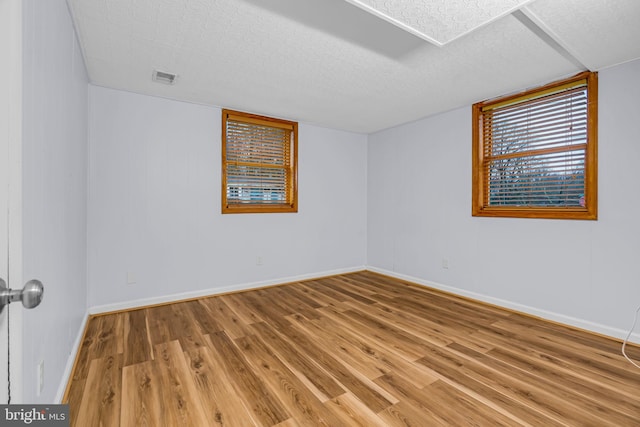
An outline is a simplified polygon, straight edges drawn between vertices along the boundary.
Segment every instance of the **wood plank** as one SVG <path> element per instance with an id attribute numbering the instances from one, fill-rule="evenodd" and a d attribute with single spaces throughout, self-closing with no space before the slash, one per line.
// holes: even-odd
<path id="1" fill-rule="evenodd" d="M 434 426 L 450 427 L 451 425 L 424 413 L 425 412 L 415 407 L 406 401 L 401 401 L 396 404 L 386 409 L 377 415 L 384 422 L 384 426 L 389 427 L 421 427 L 426 425 L 430 426 Z"/>
<path id="2" fill-rule="evenodd" d="M 123 347 L 122 343 L 123 331 L 123 324 L 120 320 L 121 314 L 97 316 L 90 319 L 79 354 L 79 360 L 75 368 L 73 376 L 73 380 L 86 379 L 91 361 L 98 358 L 117 354 Z"/>
<path id="3" fill-rule="evenodd" d="M 95 359 L 91 362 L 85 386 L 89 392 L 83 394 L 77 413 L 73 415 L 72 419 L 75 425 L 92 426 L 96 425 L 109 426 L 120 426 L 120 421 L 123 359 L 121 354 Z"/>
<path id="4" fill-rule="evenodd" d="M 418 357 L 422 355 L 434 345 L 427 343 L 421 340 L 415 335 L 392 325 L 384 320 L 368 314 L 363 311 L 351 309 L 344 312 L 344 316 L 375 332 L 379 336 L 386 341 L 393 344 L 395 347 L 399 347 L 410 350 Z"/>
<path id="5" fill-rule="evenodd" d="M 290 415 L 284 408 L 280 400 L 269 391 L 262 380 L 249 366 L 243 354 L 223 331 L 208 335 L 213 350 L 212 355 L 218 358 L 218 363 L 224 366 L 226 371 L 236 385 L 236 392 L 241 393 L 245 398 L 245 402 L 248 402 L 253 413 L 254 418 L 258 420 L 262 426 L 268 427 L 288 419 Z"/>
<path id="6" fill-rule="evenodd" d="M 145 316 L 147 317 L 152 346 L 153 345 L 169 342 L 173 339 L 170 327 L 173 315 L 173 311 L 170 305 L 163 305 L 145 309 Z"/>
<path id="7" fill-rule="evenodd" d="M 340 283 L 339 279 L 333 278 L 329 278 L 320 282 L 324 288 L 343 295 L 348 298 L 354 301 L 364 304 L 374 304 L 376 301 L 366 296 L 349 286 L 344 283 Z"/>
<path id="8" fill-rule="evenodd" d="M 157 345 L 155 350 L 156 358 L 154 362 L 156 372 L 159 379 L 159 400 L 155 403 L 162 407 L 163 421 L 164 425 L 196 426 L 203 426 L 208 424 L 206 413 L 203 408 L 181 346 L 177 340 Z"/>
<path id="9" fill-rule="evenodd" d="M 578 393 L 587 402 L 592 400 L 594 408 L 600 402 L 608 400 L 608 396 L 611 391 L 599 384 L 587 381 L 583 377 L 574 375 L 566 370 L 558 369 L 553 365 L 539 362 L 535 360 L 504 348 L 496 348 L 487 353 L 487 356 L 494 358 L 504 363 L 517 368 L 531 375 L 538 377 L 542 385 L 553 388 L 560 387 L 566 391 Z M 607 406 L 616 411 L 633 417 L 640 414 L 640 403 L 636 397 L 628 396 L 620 392 L 618 398 L 614 401 L 608 401 Z"/>
<path id="10" fill-rule="evenodd" d="M 242 297 L 245 292 L 240 292 L 240 293 L 225 295 L 223 298 L 224 302 L 238 315 L 243 323 L 249 325 L 256 323 L 264 322 L 264 319 L 259 316 L 254 308 L 247 304 Z"/>
<path id="11" fill-rule="evenodd" d="M 146 316 L 143 310 L 137 310 L 124 313 L 120 316 L 124 319 L 123 335 L 124 333 L 124 366 L 128 366 L 134 364 L 152 360 L 153 358 L 152 346 L 150 340 L 150 336 L 147 330 Z"/>
<path id="12" fill-rule="evenodd" d="M 417 387 L 422 387 L 431 383 L 437 379 L 422 365 L 411 362 L 381 343 L 371 340 L 368 335 L 349 328 L 347 324 L 338 323 L 335 320 L 325 317 L 311 322 L 317 325 L 319 329 L 326 333 L 325 338 L 321 342 L 327 342 L 335 340 L 343 340 L 359 350 L 364 355 L 368 357 L 369 364 L 375 366 L 381 375 L 391 372 L 393 372 L 402 377 Z"/>
<path id="13" fill-rule="evenodd" d="M 423 353 L 421 349 L 416 349 L 415 346 L 407 347 L 403 346 L 394 339 L 389 340 L 389 335 L 384 333 L 385 331 L 378 328 L 374 325 L 355 321 L 346 314 L 337 310 L 332 307 L 324 307 L 320 309 L 326 317 L 343 326 L 355 334 L 361 334 L 367 337 L 373 342 L 391 352 L 398 354 L 408 361 L 412 362 L 420 358 Z"/>
<path id="14" fill-rule="evenodd" d="M 555 390 L 545 390 L 527 383 L 520 375 L 514 376 L 505 373 L 493 366 L 488 366 L 483 363 L 444 348 L 438 348 L 418 361 L 430 367 L 450 380 L 452 370 L 464 373 L 464 377 L 476 380 L 518 403 L 532 409 L 561 424 L 565 421 L 571 424 L 580 425 L 593 425 L 593 418 L 574 405 L 563 400 L 555 394 Z M 448 381 L 449 385 L 460 388 L 460 381 Z"/>
<path id="15" fill-rule="evenodd" d="M 196 314 L 190 310 L 191 301 L 177 304 L 171 306 L 174 314 L 173 321 L 170 326 L 171 335 L 172 339 L 178 339 L 183 349 L 187 350 L 200 347 L 204 345 L 204 336 L 200 331 L 196 318 Z"/>
<path id="16" fill-rule="evenodd" d="M 309 319 L 316 319 L 321 317 L 321 314 L 315 310 L 323 305 L 321 305 L 308 299 L 305 295 L 298 292 L 295 286 L 287 286 L 285 287 L 279 287 L 275 288 L 277 292 L 274 293 L 280 302 L 295 314 L 300 314 Z"/>
<path id="17" fill-rule="evenodd" d="M 550 346 L 545 342 L 540 342 L 529 337 L 516 334 L 506 333 L 499 329 L 492 331 L 479 331 L 476 335 L 492 343 L 500 343 L 502 347 L 517 349 L 520 353 L 534 355 L 542 364 L 551 363 L 558 367 L 562 367 L 573 374 L 582 378 L 586 381 L 591 381 L 616 393 L 622 393 L 633 398 L 637 396 L 639 382 L 628 379 L 627 375 L 611 374 L 608 369 L 603 369 L 593 366 L 593 362 L 587 356 L 586 359 L 582 353 L 555 346 Z M 617 365 L 626 371 L 634 367 L 626 361 Z"/>
<path id="18" fill-rule="evenodd" d="M 430 408 L 439 408 L 441 415 L 446 415 L 453 419 L 460 420 L 449 425 L 481 425 L 502 426 L 523 425 L 527 424 L 520 420 L 515 420 L 510 418 L 477 400 L 463 391 L 444 382 L 438 381 L 428 386 L 423 390 L 431 403 Z M 441 408 L 449 408 L 445 412 Z"/>
<path id="19" fill-rule="evenodd" d="M 208 333 L 224 331 L 233 339 L 239 338 L 248 334 L 253 333 L 248 324 L 244 322 L 240 316 L 225 302 L 225 298 L 208 298 L 197 302 L 201 306 L 206 310 L 206 316 L 212 316 L 217 326 L 208 328 L 204 327 L 202 329 L 203 333 Z"/>
<path id="20" fill-rule="evenodd" d="M 295 419 L 291 418 L 287 419 L 287 420 L 277 424 L 273 427 L 300 427 L 300 425 Z"/>
<path id="21" fill-rule="evenodd" d="M 391 425 L 441 425 L 445 426 L 456 425 L 461 425 L 462 420 L 458 416 L 443 408 L 441 404 L 432 404 L 432 396 L 423 390 L 416 387 L 399 377 L 389 374 L 376 379 L 376 382 L 393 394 L 397 397 L 399 402 L 381 413 L 381 416 Z"/>
<path id="22" fill-rule="evenodd" d="M 588 357 L 573 357 L 574 362 L 590 367 L 594 367 L 599 371 L 608 372 L 613 376 L 619 377 L 623 376 L 633 377 L 640 382 L 640 369 L 634 368 L 632 365 L 624 363 L 627 360 L 621 355 L 619 345 L 614 350 L 613 346 L 603 347 L 597 347 L 581 342 L 584 340 L 567 340 L 560 332 L 565 333 L 566 330 L 556 332 L 543 328 L 528 328 L 517 325 L 506 325 L 505 322 L 496 322 L 494 329 L 505 330 L 519 335 L 526 333 L 527 339 L 540 346 L 560 352 L 564 352 L 569 348 L 574 355 L 582 355 L 588 353 Z"/>
<path id="23" fill-rule="evenodd" d="M 366 380 L 367 377 L 354 374 L 348 366 L 348 364 L 344 364 L 315 344 L 313 339 L 298 331 L 292 327 L 288 327 L 278 330 L 291 342 L 295 342 L 296 346 L 302 350 L 302 352 L 315 359 L 323 368 L 374 412 L 378 412 L 394 403 L 387 399 L 383 390 L 379 389 L 372 383 Z"/>
<path id="24" fill-rule="evenodd" d="M 293 311 L 276 302 L 273 297 L 269 297 L 259 290 L 257 291 L 240 294 L 239 297 L 244 303 L 258 314 L 260 318 L 266 319 L 265 321 L 277 328 L 286 327 L 290 324 L 285 317 L 294 313 Z"/>
<path id="25" fill-rule="evenodd" d="M 410 299 L 406 298 L 397 298 L 391 299 L 381 296 L 377 298 L 385 305 L 390 307 L 413 315 L 419 318 L 428 317 L 434 323 L 442 327 L 446 327 L 455 329 L 457 335 L 470 334 L 476 331 L 479 325 L 475 320 L 463 319 L 450 310 L 446 310 L 436 305 L 430 300 L 417 300 L 417 298 Z M 486 320 L 482 323 L 489 323 Z"/>
<path id="26" fill-rule="evenodd" d="M 343 302 L 350 298 L 344 293 L 339 292 L 331 286 L 326 285 L 331 282 L 329 277 L 324 279 L 317 279 L 306 283 L 315 291 L 324 295 L 336 301 Z"/>
<path id="27" fill-rule="evenodd" d="M 296 329 L 320 342 L 324 342 L 328 344 L 324 349 L 334 355 L 347 364 L 353 367 L 364 375 L 369 379 L 374 379 L 388 372 L 387 368 L 381 363 L 362 350 L 360 346 L 349 339 L 343 331 L 337 330 L 324 329 L 308 319 L 296 314 L 288 317 Z"/>
<path id="28" fill-rule="evenodd" d="M 207 346 L 189 350 L 185 354 L 204 411 L 211 426 L 222 427 L 244 427 L 258 424 L 259 420 L 253 416 L 250 403 L 244 401 L 241 394 L 237 392 L 233 385 L 234 381 L 218 358 L 213 355 L 212 350 Z"/>
<path id="29" fill-rule="evenodd" d="M 283 402 L 300 425 L 333 427 L 340 425 L 340 420 L 332 413 L 326 411 L 321 402 L 306 386 L 262 341 L 255 336 L 248 336 L 235 340 L 238 346 L 254 369 L 269 386 L 271 391 Z"/>
<path id="30" fill-rule="evenodd" d="M 339 276 L 340 281 L 346 282 L 351 284 L 362 291 L 366 291 L 367 295 L 371 295 L 373 299 L 377 301 L 377 296 L 380 295 L 385 296 L 388 298 L 393 298 L 401 296 L 404 291 L 397 283 L 393 286 L 388 286 L 370 278 L 364 278 L 358 273 L 353 273 Z"/>
<path id="31" fill-rule="evenodd" d="M 349 392 L 328 401 L 324 405 L 342 421 L 337 426 L 354 427 L 384 427 L 385 425 L 382 419 L 359 399 Z"/>
<path id="32" fill-rule="evenodd" d="M 297 300 L 306 305 L 314 309 L 320 308 L 325 305 L 323 302 L 317 300 L 311 296 L 304 290 L 302 286 L 303 282 L 299 282 L 292 285 L 285 287 L 278 287 L 286 291 L 285 299 L 292 296 Z"/>
<path id="33" fill-rule="evenodd" d="M 416 388 L 401 378 L 391 374 L 378 378 L 376 382 L 396 394 L 401 401 L 423 414 L 426 424 L 459 425 L 483 425 L 488 424 L 493 425 L 493 423 L 507 425 L 511 424 L 526 425 L 527 423 L 505 411 L 501 411 L 492 405 L 487 405 L 485 399 L 477 400 L 478 395 L 470 394 L 453 387 L 442 381 L 436 381 L 421 389 Z M 457 411 L 450 411 L 450 407 L 456 407 Z M 473 419 L 469 419 L 468 413 L 473 414 Z M 462 410 L 464 406 L 468 410 Z"/>
<path id="34" fill-rule="evenodd" d="M 485 377 L 483 372 L 478 373 L 458 362 L 447 357 L 441 358 L 436 356 L 435 358 L 424 357 L 420 362 L 431 369 L 434 375 L 439 376 L 441 380 L 461 390 L 470 395 L 483 398 L 491 404 L 502 408 L 518 419 L 525 420 L 533 425 L 550 426 L 560 426 L 564 424 L 551 414 L 545 413 L 544 408 L 537 409 L 541 406 L 532 405 L 531 396 L 527 396 L 527 391 L 520 392 L 517 384 L 512 387 L 508 381 L 504 382 L 500 376 L 493 376 L 489 371 Z"/>
<path id="35" fill-rule="evenodd" d="M 162 379 L 154 367 L 155 362 L 150 361 L 128 366 L 123 368 L 122 386 L 122 397 L 120 423 L 121 426 L 153 427 L 155 426 L 166 425 L 164 416 L 163 405 L 161 398 Z M 73 422 L 73 425 L 79 427 L 85 426 L 83 424 Z"/>
<path id="36" fill-rule="evenodd" d="M 394 327 L 396 327 L 433 345 L 440 346 L 445 346 L 452 343 L 458 337 L 454 335 L 452 328 L 447 328 L 436 325 L 430 326 L 428 321 L 424 319 L 407 313 L 401 310 L 393 308 L 380 304 L 375 304 L 367 307 L 367 315 L 374 315 L 377 319 L 382 320 Z M 349 305 L 355 310 L 360 310 L 358 306 L 348 302 L 344 305 Z"/>
<path id="37" fill-rule="evenodd" d="M 190 316 L 193 322 L 197 325 L 199 333 L 202 335 L 225 330 L 226 328 L 220 324 L 219 320 L 226 317 L 214 314 L 211 306 L 206 302 L 223 301 L 219 298 L 205 298 L 207 299 L 184 302 L 185 310 Z"/>
<path id="38" fill-rule="evenodd" d="M 81 425 L 76 423 L 84 395 L 84 387 L 86 383 L 86 379 L 82 379 L 76 380 L 70 379 L 70 383 L 66 394 L 62 402 L 69 405 L 69 416 L 71 425 Z"/>
<path id="39" fill-rule="evenodd" d="M 448 347 L 460 354 L 468 356 L 477 362 L 481 363 L 486 367 L 526 382 L 531 390 L 542 391 L 553 389 L 553 394 L 556 401 L 564 402 L 562 410 L 579 412 L 594 422 L 600 418 L 600 423 L 611 422 L 615 425 L 633 425 L 634 419 L 626 414 L 611 409 L 610 404 L 603 404 L 601 400 L 578 394 L 575 389 L 561 384 L 564 378 L 560 376 L 554 376 L 553 381 L 546 379 L 539 375 L 533 375 L 529 369 L 520 369 L 499 359 L 485 354 L 481 354 L 455 343 Z M 578 406 L 573 402 L 581 402 Z"/>
<path id="40" fill-rule="evenodd" d="M 318 398 L 322 401 L 332 398 L 345 393 L 345 389 L 314 360 L 314 358 L 303 353 L 295 346 L 278 334 L 275 330 L 265 323 L 260 323 L 252 325 L 257 335 L 274 351 L 283 362 L 287 366 L 303 381 L 307 383 L 310 388 Z"/>
<path id="41" fill-rule="evenodd" d="M 340 307 L 344 300 L 334 298 L 329 295 L 325 293 L 320 292 L 314 287 L 315 281 L 310 281 L 306 282 L 301 282 L 298 287 L 301 293 L 303 293 L 313 300 L 317 302 L 321 307 L 332 306 L 336 307 Z"/>

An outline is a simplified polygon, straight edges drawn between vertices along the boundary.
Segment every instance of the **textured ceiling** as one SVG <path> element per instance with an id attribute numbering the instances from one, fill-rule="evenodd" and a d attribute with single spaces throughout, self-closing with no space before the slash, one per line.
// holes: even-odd
<path id="1" fill-rule="evenodd" d="M 523 6 L 532 0 L 483 0 L 479 1 L 459 0 L 345 0 L 426 40 L 439 46 L 446 44 Z"/>
<path id="2" fill-rule="evenodd" d="M 640 0 L 544 0 L 504 2 L 509 5 L 525 5 L 514 11 L 511 7 L 478 17 L 469 27 L 457 27 L 461 37 L 445 36 L 441 40 L 455 39 L 440 48 L 344 0 L 68 0 L 84 54 L 91 82 L 97 85 L 146 94 L 269 115 L 333 128 L 369 133 L 574 74 L 585 68 L 593 70 L 640 58 Z M 153 69 L 179 74 L 177 82 L 170 86 L 152 81 Z M 482 0 L 458 1 L 477 9 Z"/>

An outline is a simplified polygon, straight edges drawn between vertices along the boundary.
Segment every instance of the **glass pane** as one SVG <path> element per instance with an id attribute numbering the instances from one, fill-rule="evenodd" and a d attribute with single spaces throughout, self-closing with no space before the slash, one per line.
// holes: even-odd
<path id="1" fill-rule="evenodd" d="M 254 204 L 258 203 L 263 204 L 279 204 L 287 202 L 287 175 L 285 169 L 273 168 L 264 168 L 228 165 L 227 180 L 227 202 L 230 204 L 240 204 L 245 203 Z"/>
<path id="2" fill-rule="evenodd" d="M 573 207 L 584 206 L 585 183 L 584 178 L 584 149 L 575 151 L 547 154 L 535 156 L 526 156 L 492 161 L 489 166 L 489 206 L 527 206 L 550 207 Z"/>

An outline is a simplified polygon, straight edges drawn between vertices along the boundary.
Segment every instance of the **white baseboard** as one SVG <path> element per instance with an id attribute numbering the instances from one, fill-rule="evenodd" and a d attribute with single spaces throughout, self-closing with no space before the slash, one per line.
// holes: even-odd
<path id="1" fill-rule="evenodd" d="M 628 331 L 621 330 L 592 322 L 500 299 L 433 282 L 387 270 L 369 266 L 360 266 L 315 273 L 250 283 L 233 285 L 203 290 L 104 305 L 89 308 L 80 327 L 66 366 L 56 397 L 56 402 L 60 403 L 71 375 L 76 356 L 79 350 L 88 318 L 92 315 L 136 308 L 140 307 L 220 294 L 237 291 L 247 290 L 299 281 L 312 279 L 367 270 L 428 287 L 521 312 L 545 319 L 620 339 L 626 338 Z M 640 333 L 632 333 L 629 341 L 640 345 Z"/>
<path id="2" fill-rule="evenodd" d="M 159 304 L 169 303 L 184 300 L 221 294 L 283 284 L 293 282 L 313 279 L 365 270 L 364 266 L 353 267 L 295 276 L 250 283 L 232 285 L 202 290 L 141 299 L 91 307 L 89 309 L 89 314 L 92 315 L 136 308 Z"/>
<path id="3" fill-rule="evenodd" d="M 60 404 L 62 401 L 68 383 L 71 378 L 71 376 L 76 357 L 79 351 L 83 338 L 84 332 L 89 318 L 89 314 L 87 311 L 81 323 L 74 343 L 69 355 L 57 393 L 54 402 Z"/>
<path id="4" fill-rule="evenodd" d="M 439 290 L 469 298 L 524 313 L 548 320 L 560 323 L 622 340 L 626 338 L 629 332 L 624 330 L 561 314 L 493 297 L 438 283 L 371 266 L 366 266 L 367 270 Z M 632 333 L 629 341 L 640 345 L 640 333 Z"/>

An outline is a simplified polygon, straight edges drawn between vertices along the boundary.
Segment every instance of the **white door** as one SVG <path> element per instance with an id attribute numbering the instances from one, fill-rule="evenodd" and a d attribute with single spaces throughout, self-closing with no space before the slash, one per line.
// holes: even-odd
<path id="1" fill-rule="evenodd" d="M 22 40 L 21 36 L 22 26 L 22 0 L 0 0 L 0 79 L 0 278 L 6 281 L 9 288 L 22 288 L 21 265 L 21 208 L 20 204 L 21 180 L 21 151 L 22 83 L 21 72 Z M 21 403 L 22 393 L 22 368 L 20 363 L 22 352 L 21 322 L 22 318 L 20 304 L 13 303 L 10 310 L 7 305 L 0 315 L 0 403 L 5 404 L 9 399 L 9 384 L 11 384 L 11 403 Z"/>

